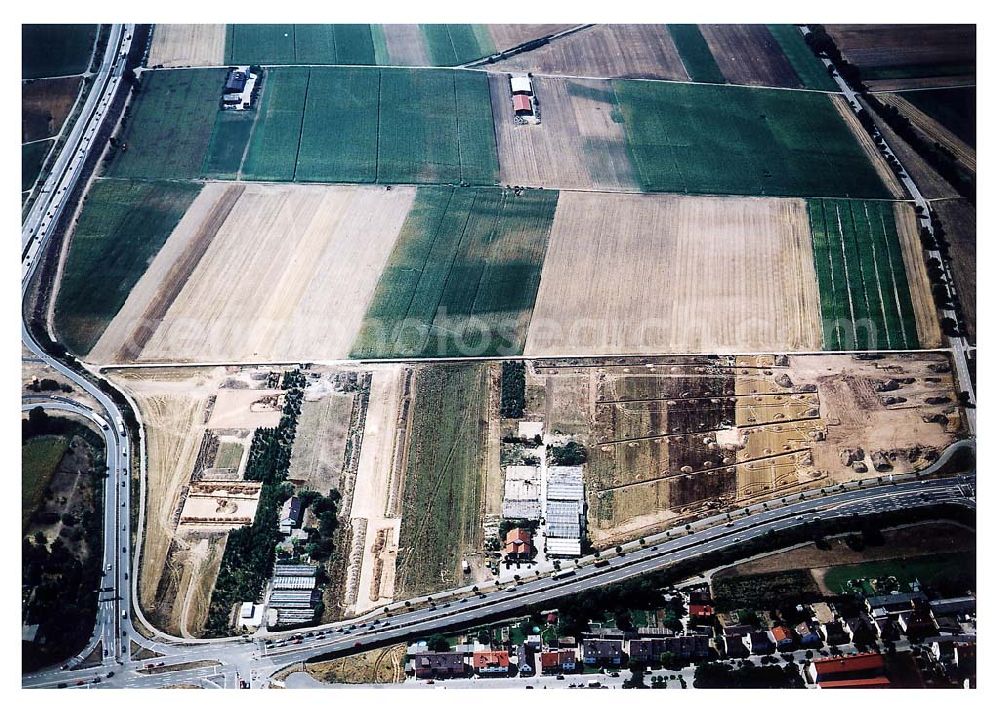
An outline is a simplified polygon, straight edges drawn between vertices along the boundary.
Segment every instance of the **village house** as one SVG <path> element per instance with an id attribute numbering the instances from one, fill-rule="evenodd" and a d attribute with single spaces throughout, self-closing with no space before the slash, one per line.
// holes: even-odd
<path id="1" fill-rule="evenodd" d="M 486 650 L 488 651 L 477 651 L 473 653 L 473 671 L 480 676 L 508 676 L 510 673 L 510 667 L 509 654 L 506 650 L 494 651 Z"/>
<path id="2" fill-rule="evenodd" d="M 611 639 L 597 639 L 585 638 L 582 644 L 582 655 L 584 663 L 590 666 L 620 667 L 622 663 L 623 645 L 621 640 Z"/>
<path id="3" fill-rule="evenodd" d="M 577 658 L 575 650 L 561 650 L 557 651 L 542 652 L 541 656 L 541 669 L 543 674 L 553 674 L 572 673 L 577 671 Z"/>
<path id="4" fill-rule="evenodd" d="M 411 658 L 415 677 L 419 679 L 441 679 L 465 676 L 467 672 L 462 654 L 450 652 L 425 652 L 416 654 Z"/>

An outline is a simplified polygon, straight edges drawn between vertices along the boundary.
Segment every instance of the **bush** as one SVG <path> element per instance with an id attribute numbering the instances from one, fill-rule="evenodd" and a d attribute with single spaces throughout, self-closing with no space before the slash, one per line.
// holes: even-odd
<path id="1" fill-rule="evenodd" d="M 505 418 L 521 418 L 524 412 L 525 372 L 525 363 L 521 361 L 504 361 L 502 365 L 500 415 Z"/>

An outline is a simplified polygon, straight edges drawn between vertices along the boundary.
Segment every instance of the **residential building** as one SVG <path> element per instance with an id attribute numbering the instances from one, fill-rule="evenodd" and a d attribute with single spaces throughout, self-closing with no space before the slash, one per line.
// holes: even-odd
<path id="1" fill-rule="evenodd" d="M 577 671 L 577 658 L 575 650 L 561 650 L 557 651 L 542 652 L 541 657 L 541 669 L 543 674 L 551 674 L 572 673 Z"/>
<path id="2" fill-rule="evenodd" d="M 897 593 L 880 596 L 872 596 L 866 599 L 865 603 L 868 611 L 874 616 L 876 610 L 880 608 L 888 614 L 898 613 L 912 609 L 915 603 L 923 602 L 927 602 L 927 598 L 925 594 L 921 592 L 908 592 L 906 593 Z"/>
<path id="3" fill-rule="evenodd" d="M 835 619 L 825 623 L 820 626 L 827 643 L 831 645 L 840 645 L 849 643 L 851 638 L 844 626 L 844 622 L 840 619 Z"/>
<path id="4" fill-rule="evenodd" d="M 891 684 L 885 674 L 884 660 L 880 653 L 865 653 L 846 656 L 814 659 L 808 669 L 808 676 L 821 688 L 858 687 L 886 687 Z"/>
<path id="5" fill-rule="evenodd" d="M 765 631 L 759 631 L 755 630 L 748 633 L 744 638 L 745 644 L 749 648 L 751 653 L 755 655 L 764 655 L 773 653 L 775 650 L 775 643 L 771 634 Z"/>
<path id="6" fill-rule="evenodd" d="M 504 650 L 497 651 L 492 650 L 488 651 L 478 651 L 473 653 L 473 669 L 475 673 L 481 676 L 500 676 L 509 675 L 510 669 L 509 653 Z"/>
<path id="7" fill-rule="evenodd" d="M 423 679 L 436 678 L 440 679 L 457 677 L 466 675 L 466 669 L 462 653 L 446 652 L 422 652 L 413 656 L 411 661 L 416 678 Z"/>
<path id="8" fill-rule="evenodd" d="M 582 644 L 582 656 L 584 663 L 590 666 L 620 667 L 622 663 L 623 649 L 622 640 L 614 639 L 597 639 L 585 638 Z"/>
<path id="9" fill-rule="evenodd" d="M 680 635 L 675 637 L 629 640 L 629 661 L 637 661 L 644 664 L 658 663 L 663 654 L 669 654 L 682 661 L 688 661 L 708 659 L 713 655 L 708 635 Z"/>
<path id="10" fill-rule="evenodd" d="M 777 625 L 771 629 L 771 635 L 774 640 L 776 648 L 780 652 L 790 651 L 796 647 L 795 639 L 792 632 L 787 626 L 781 625 Z"/>
<path id="11" fill-rule="evenodd" d="M 872 644 L 877 638 L 877 633 L 871 621 L 864 617 L 856 617 L 852 618 L 844 618 L 843 625 L 849 636 L 850 640 L 855 646 Z"/>
<path id="12" fill-rule="evenodd" d="M 535 668 L 534 653 L 530 651 L 526 645 L 523 643 L 516 648 L 516 654 L 518 659 L 517 666 L 518 673 L 522 676 L 533 676 Z"/>
<path id="13" fill-rule="evenodd" d="M 749 655 L 750 651 L 747 647 L 743 635 L 737 634 L 725 633 L 724 636 L 725 653 L 727 657 L 744 657 Z"/>
<path id="14" fill-rule="evenodd" d="M 800 643 L 804 646 L 816 646 L 822 643 L 818 630 L 819 629 L 807 622 L 802 622 L 795 627 L 795 631 L 799 638 Z"/>

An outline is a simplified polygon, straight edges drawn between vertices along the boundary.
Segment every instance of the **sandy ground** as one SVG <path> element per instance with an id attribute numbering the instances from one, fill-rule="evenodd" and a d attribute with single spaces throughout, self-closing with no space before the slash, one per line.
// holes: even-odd
<path id="1" fill-rule="evenodd" d="M 796 350 L 818 350 L 822 344 L 819 307 L 807 213 L 802 200 L 780 199 L 613 195 L 562 193 L 559 200 L 524 353 L 531 355 Z"/>
<path id="2" fill-rule="evenodd" d="M 936 348 L 942 346 L 942 334 L 932 294 L 930 281 L 924 259 L 924 254 L 920 240 L 917 218 L 913 207 L 907 203 L 895 203 L 894 208 L 897 230 L 902 250 L 902 254 L 915 316 L 917 333 L 921 348 Z"/>
<path id="3" fill-rule="evenodd" d="M 380 648 L 341 658 L 332 661 L 306 664 L 305 668 L 308 673 L 321 682 L 354 684 L 369 683 L 403 683 L 405 676 L 403 669 L 406 653 L 406 645 L 395 645 L 390 647 Z M 294 667 L 289 670 L 294 671 Z"/>
<path id="4" fill-rule="evenodd" d="M 217 392 L 216 400 L 207 426 L 211 429 L 254 428 L 261 427 L 275 427 L 279 424 L 281 415 L 281 390 L 260 390 L 222 389 Z"/>
<path id="5" fill-rule="evenodd" d="M 399 543 L 400 518 L 390 518 L 386 516 L 389 482 L 391 476 L 399 402 L 402 394 L 403 377 L 400 367 L 391 366 L 377 369 L 373 372 L 369 402 L 354 492 L 350 510 L 352 520 L 366 519 L 363 554 L 358 581 L 356 604 L 347 614 L 356 615 L 383 606 L 393 599 L 396 551 Z M 375 550 L 380 531 L 384 531 L 384 545 L 382 550 L 381 581 L 375 579 L 376 559 Z M 372 592 L 377 589 L 379 593 L 372 600 Z"/>
<path id="6" fill-rule="evenodd" d="M 875 169 L 883 183 L 893 196 L 898 199 L 905 199 L 907 194 L 870 136 L 861 124 L 853 110 L 849 106 L 846 99 L 841 95 L 831 95 L 830 98 L 840 116 L 851 130 L 860 146 Z"/>
<path id="7" fill-rule="evenodd" d="M 146 66 L 153 67 L 160 65 L 167 67 L 203 66 L 219 66 L 225 63 L 226 24 L 157 24 L 154 29 L 152 41 Z"/>
<path id="8" fill-rule="evenodd" d="M 574 25 L 568 24 L 491 24 L 487 27 L 497 50 L 501 51 L 509 49 L 529 41 L 563 31 Z"/>
<path id="9" fill-rule="evenodd" d="M 882 102 L 895 107 L 914 124 L 916 128 L 924 133 L 929 137 L 930 141 L 939 143 L 954 154 L 959 162 L 972 172 L 976 173 L 976 151 L 967 145 L 950 131 L 937 121 L 921 111 L 905 99 L 892 93 L 887 92 L 876 96 Z"/>
<path id="10" fill-rule="evenodd" d="M 685 81 L 689 78 L 666 26 L 653 24 L 637 25 L 612 24 L 595 26 L 557 39 L 539 48 L 496 63 L 492 68 L 503 71 L 529 71 L 538 73 L 588 77 L 629 78 L 655 78 Z"/>
<path id="11" fill-rule="evenodd" d="M 797 88 L 802 86 L 797 74 L 782 50 L 766 26 L 758 24 L 699 25 L 700 29 L 722 73 L 729 82 L 735 84 Z"/>
<path id="12" fill-rule="evenodd" d="M 383 24 L 382 27 L 389 56 L 390 64 L 408 66 L 426 66 L 430 63 L 423 34 L 418 24 Z"/>
<path id="13" fill-rule="evenodd" d="M 252 184 L 247 187 L 177 295 L 137 360 L 144 362 L 187 362 L 298 361 L 346 358 L 379 277 L 414 198 L 414 188 L 399 187 L 391 191 L 370 187 L 356 187 Z M 139 311 L 153 289 L 170 290 L 166 259 L 161 268 L 146 271 L 150 281 L 129 298 L 122 310 L 122 323 L 113 323 L 93 356 L 116 353 L 132 327 L 126 320 Z M 173 242 L 190 238 L 185 231 L 174 231 L 164 248 L 170 255 L 184 251 Z"/>
<path id="14" fill-rule="evenodd" d="M 627 152 L 622 124 L 614 121 L 613 91 L 610 82 L 598 80 L 571 80 L 553 77 L 533 77 L 533 83 L 541 124 L 518 125 L 514 123 L 508 74 L 490 74 L 489 79 L 502 183 L 510 185 L 570 189 L 596 189 L 618 191 L 638 191 L 638 183 Z"/>

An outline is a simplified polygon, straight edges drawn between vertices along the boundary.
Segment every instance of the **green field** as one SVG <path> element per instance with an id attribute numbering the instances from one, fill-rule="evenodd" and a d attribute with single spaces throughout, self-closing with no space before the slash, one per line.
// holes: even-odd
<path id="1" fill-rule="evenodd" d="M 976 143 L 976 87 L 971 87 L 953 88 L 897 92 L 899 95 L 918 109 L 940 123 L 968 145 L 974 148 Z"/>
<path id="2" fill-rule="evenodd" d="M 39 507 L 44 497 L 44 492 L 52 477 L 68 446 L 68 441 L 65 437 L 50 435 L 32 437 L 22 447 L 22 493 L 21 526 L 23 532 L 32 516 Z"/>
<path id="3" fill-rule="evenodd" d="M 257 64 L 271 65 L 284 64 L 326 64 L 371 65 L 375 63 L 375 50 L 370 26 L 365 24 L 237 24 L 227 26 L 225 58 L 227 63 L 248 65 Z"/>
<path id="4" fill-rule="evenodd" d="M 945 595 L 959 595 L 976 588 L 976 572 L 975 551 L 947 552 L 909 558 L 883 560 L 853 565 L 838 566 L 827 569 L 823 579 L 824 585 L 832 591 L 849 591 L 848 580 L 867 580 L 892 576 L 904 587 L 914 580 L 919 580 L 923 585 L 932 587 Z M 864 583 L 863 587 L 871 589 L 869 584 Z"/>
<path id="5" fill-rule="evenodd" d="M 529 191 L 518 198 L 510 191 L 494 188 L 471 189 L 421 188 L 379 282 L 352 350 L 355 357 L 458 356 L 489 356 L 521 353 L 533 308 L 558 194 L 552 191 Z"/>
<path id="6" fill-rule="evenodd" d="M 668 29 L 681 57 L 682 62 L 691 80 L 697 82 L 725 84 L 726 81 L 698 26 L 693 24 L 668 24 Z"/>
<path id="7" fill-rule="evenodd" d="M 256 111 L 225 111 L 219 110 L 216 115 L 215 123 L 207 149 L 201 173 L 205 177 L 219 179 L 234 179 L 238 177 L 246 146 L 250 137 L 256 115 Z"/>
<path id="8" fill-rule="evenodd" d="M 98 26 L 93 24 L 25 24 L 21 26 L 22 42 L 22 79 L 28 79 L 78 74 L 87 70 L 90 63 Z"/>
<path id="9" fill-rule="evenodd" d="M 866 67 L 862 69 L 862 76 L 864 80 L 878 80 L 944 77 L 963 77 L 976 74 L 976 63 L 964 62 L 954 62 L 952 63 L 930 64 L 913 64 L 887 65 L 875 67 Z"/>
<path id="10" fill-rule="evenodd" d="M 259 114 L 241 174 L 248 179 L 340 182 L 496 184 L 500 176 L 486 74 L 445 70 L 424 70 L 315 67 L 272 68 L 266 73 Z"/>
<path id="11" fill-rule="evenodd" d="M 97 180 L 87 195 L 69 250 L 55 306 L 55 326 L 60 338 L 71 351 L 83 355 L 92 348 L 107 325 L 120 309 L 134 286 L 200 190 L 201 184 L 176 182 L 136 182 L 116 180 Z"/>
<path id="12" fill-rule="evenodd" d="M 849 200 L 814 200 L 808 201 L 815 264 L 819 289 L 825 348 L 833 350 L 919 348 L 914 314 L 893 211 L 892 203 Z"/>
<path id="13" fill-rule="evenodd" d="M 769 24 L 767 28 L 780 46 L 805 88 L 827 91 L 838 91 L 838 87 L 823 64 L 806 44 L 801 33 L 795 25 L 779 24 Z"/>
<path id="14" fill-rule="evenodd" d="M 201 176 L 204 159 L 215 127 L 226 70 L 215 69 L 144 72 L 138 98 L 121 139 L 128 149 L 117 151 L 108 174 L 113 177 L 155 179 L 191 179 Z"/>
<path id="15" fill-rule="evenodd" d="M 484 469 L 487 372 L 484 366 L 462 364 L 418 368 L 414 375 L 414 409 L 410 435 L 411 440 L 403 493 L 403 513 L 400 534 L 400 552 L 397 561 L 397 594 L 401 589 L 409 596 L 461 585 L 460 560 L 467 552 L 482 550 L 482 523 L 480 514 Z"/>
<path id="16" fill-rule="evenodd" d="M 742 87 L 635 81 L 614 81 L 614 87 L 624 120 L 627 144 L 645 192 L 820 197 L 891 197 L 875 170 L 826 94 Z"/>
<path id="17" fill-rule="evenodd" d="M 243 456 L 244 448 L 241 443 L 224 441 L 219 443 L 213 466 L 217 468 L 238 468 Z"/>
<path id="18" fill-rule="evenodd" d="M 22 144 L 22 191 L 30 190 L 34 184 L 41 170 L 50 149 L 54 140 L 49 140 L 39 141 L 27 144 Z"/>
<path id="19" fill-rule="evenodd" d="M 457 24 L 423 24 L 421 27 L 432 64 L 436 66 L 454 66 L 464 64 L 490 55 L 496 52 L 496 48 L 488 29 L 485 25 Z"/>

